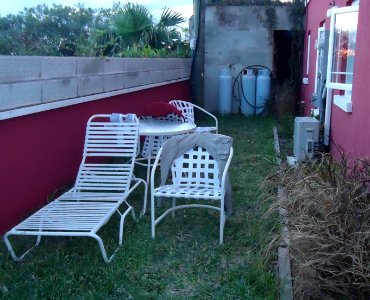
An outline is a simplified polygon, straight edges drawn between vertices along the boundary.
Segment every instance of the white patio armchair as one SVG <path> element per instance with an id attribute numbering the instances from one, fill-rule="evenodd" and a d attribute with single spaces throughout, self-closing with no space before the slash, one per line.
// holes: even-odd
<path id="1" fill-rule="evenodd" d="M 212 114 L 206 110 L 201 107 L 189 102 L 181 100 L 172 100 L 168 103 L 175 107 L 180 111 L 181 111 L 187 122 L 195 123 L 194 109 L 195 110 L 196 109 L 202 112 L 212 118 L 214 122 L 214 126 L 208 127 L 198 127 L 197 125 L 196 132 L 199 133 L 218 133 L 218 119 Z"/>
<path id="2" fill-rule="evenodd" d="M 152 238 L 155 238 L 156 232 L 156 227 L 168 214 L 172 212 L 172 217 L 175 217 L 175 210 L 185 208 L 206 208 L 215 210 L 220 213 L 219 244 L 223 243 L 224 226 L 226 217 L 225 215 L 226 209 L 231 208 L 231 190 L 228 178 L 228 171 L 233 154 L 232 139 L 226 136 L 215 134 L 208 134 L 192 134 L 173 137 L 164 143 L 160 149 L 155 160 L 151 174 L 151 228 Z M 156 200 L 164 201 L 172 198 L 172 203 L 170 207 L 158 217 L 156 217 Z M 155 186 L 156 181 L 155 176 L 160 159 L 161 159 L 161 185 Z M 190 204 L 177 205 L 177 200 L 181 198 L 190 200 Z M 166 183 L 169 167 L 172 174 L 170 183 Z M 205 204 L 208 199 L 211 204 Z"/>
<path id="3" fill-rule="evenodd" d="M 42 236 L 54 236 L 87 237 L 94 238 L 98 243 L 105 263 L 111 261 L 123 240 L 123 229 L 125 218 L 130 212 L 136 220 L 133 208 L 126 200 L 130 193 L 142 183 L 145 187 L 144 200 L 144 208 L 146 207 L 147 183 L 143 180 L 135 177 L 133 173 L 135 157 L 137 153 L 138 141 L 138 120 L 135 115 L 95 115 L 88 120 L 82 160 L 74 187 L 70 190 L 42 208 L 6 233 L 3 239 L 13 259 L 17 261 L 21 260 L 33 247 L 20 256 L 16 255 L 9 239 L 10 236 L 37 236 L 35 246 L 39 245 Z M 98 233 L 99 229 L 108 222 L 112 215 L 117 212 L 120 217 L 118 239 L 118 246 L 112 255 L 108 257 L 102 240 Z M 113 162 L 108 160 L 118 157 L 125 161 Z"/>

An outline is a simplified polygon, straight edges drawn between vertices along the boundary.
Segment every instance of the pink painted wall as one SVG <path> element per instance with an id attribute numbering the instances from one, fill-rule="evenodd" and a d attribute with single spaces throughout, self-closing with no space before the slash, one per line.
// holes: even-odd
<path id="1" fill-rule="evenodd" d="M 301 95 L 302 99 L 305 103 L 305 114 L 309 115 L 312 107 L 311 102 L 311 96 L 314 91 L 315 82 L 316 62 L 316 56 L 315 42 L 318 37 L 318 29 L 325 21 L 325 28 L 329 30 L 330 24 L 330 19 L 326 18 L 327 10 L 331 8 L 330 4 L 334 1 L 332 0 L 311 0 L 308 4 L 306 8 L 306 20 L 305 37 L 304 54 L 303 69 L 302 73 L 303 77 L 308 77 L 308 84 L 302 84 L 301 89 Z M 308 44 L 308 36 L 310 33 L 311 39 L 309 54 L 309 71 L 307 75 L 307 64 L 308 54 L 307 50 Z M 342 7 L 346 5 L 347 0 L 336 0 L 336 6 Z"/>
<path id="2" fill-rule="evenodd" d="M 334 105 L 332 107 L 331 132 L 331 148 L 333 153 L 337 153 L 338 149 L 341 149 L 352 157 L 362 158 L 366 156 L 370 158 L 370 138 L 367 136 L 370 131 L 370 117 L 369 119 L 370 105 L 369 97 L 370 93 L 370 61 L 369 57 L 370 47 L 370 36 L 368 30 L 370 27 L 370 18 L 367 16 L 370 11 L 370 1 L 364 0 L 360 0 L 359 17 L 357 36 L 356 54 L 352 95 L 353 109 L 353 113 L 347 113 Z M 317 38 L 317 30 L 323 20 L 325 20 L 327 29 L 329 25 L 329 19 L 326 18 L 326 12 L 329 7 L 330 0 L 311 0 L 307 6 L 306 42 L 307 44 L 307 32 L 311 31 L 310 63 L 308 76 L 309 80 L 309 85 L 302 84 L 301 95 L 306 105 L 306 114 L 310 114 L 311 105 L 310 103 L 311 95 L 314 91 L 316 52 L 314 48 L 314 42 Z M 347 5 L 348 1 L 344 0 L 337 0 L 336 5 L 341 7 Z M 305 50 L 304 61 L 304 74 L 306 71 L 307 54 Z"/>
<path id="3" fill-rule="evenodd" d="M 0 234 L 2 234 L 38 208 L 46 203 L 47 197 L 58 188 L 74 181 L 82 156 L 82 152 L 86 123 L 91 115 L 99 113 L 132 113 L 141 114 L 148 104 L 157 101 L 168 101 L 172 99 L 189 99 L 189 81 L 178 83 L 108 98 L 67 107 L 0 121 L 0 132 L 1 142 L 0 153 L 1 161 L 0 176 L 1 180 L 0 197 Z"/>
<path id="4" fill-rule="evenodd" d="M 347 113 L 333 104 L 332 117 L 331 138 L 334 144 L 341 148 L 352 157 L 362 158 L 363 157 L 370 157 L 370 139 L 369 135 L 370 131 L 370 58 L 370 32 L 369 34 L 370 22 L 369 14 L 370 10 L 370 1 L 366 0 L 360 0 L 357 36 L 354 76 L 352 90 L 352 99 L 353 109 L 352 113 Z M 332 146 L 333 151 L 336 146 Z"/>

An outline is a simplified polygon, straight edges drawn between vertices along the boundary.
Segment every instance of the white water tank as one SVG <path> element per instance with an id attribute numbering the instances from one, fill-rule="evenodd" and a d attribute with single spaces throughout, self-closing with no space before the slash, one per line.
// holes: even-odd
<path id="1" fill-rule="evenodd" d="M 256 114 L 258 115 L 262 113 L 265 109 L 268 101 L 270 97 L 271 82 L 270 71 L 266 69 L 263 69 L 258 71 L 257 81 L 256 88 Z"/>
<path id="2" fill-rule="evenodd" d="M 255 111 L 256 101 L 256 77 L 254 74 L 253 69 L 247 69 L 245 74 L 242 75 L 242 87 L 241 96 L 240 100 L 241 114 L 248 116 L 254 115 Z"/>
<path id="3" fill-rule="evenodd" d="M 220 70 L 219 81 L 219 94 L 218 101 L 219 113 L 222 115 L 228 115 L 231 113 L 232 103 L 232 79 L 231 70 L 228 68 L 223 68 Z"/>

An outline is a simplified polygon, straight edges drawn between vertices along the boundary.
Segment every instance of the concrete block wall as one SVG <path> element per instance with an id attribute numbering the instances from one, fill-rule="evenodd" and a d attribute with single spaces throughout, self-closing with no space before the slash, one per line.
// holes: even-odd
<path id="1" fill-rule="evenodd" d="M 166 59 L 138 58 L 98 58 L 76 57 L 28 57 L 0 56 L 0 112 L 40 104 L 70 99 L 122 90 L 129 88 L 186 78 L 190 77 L 191 59 L 173 58 Z"/>
<path id="2" fill-rule="evenodd" d="M 270 33 L 262 19 L 266 18 L 264 6 L 205 6 L 205 29 L 204 33 L 205 37 L 204 72 L 204 108 L 215 113 L 218 109 L 218 85 L 220 69 L 231 65 L 232 76 L 236 77 L 243 68 L 249 65 L 263 65 L 271 69 L 273 66 L 273 55 L 274 47 L 271 41 Z M 291 30 L 293 26 L 290 22 L 288 10 L 285 6 L 275 7 L 276 15 L 276 22 L 273 30 Z M 238 102 L 233 100 L 233 112 L 238 112 Z"/>

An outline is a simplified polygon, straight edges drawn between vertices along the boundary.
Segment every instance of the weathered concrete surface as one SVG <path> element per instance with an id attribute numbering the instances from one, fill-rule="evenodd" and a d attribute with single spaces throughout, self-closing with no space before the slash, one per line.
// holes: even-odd
<path id="1" fill-rule="evenodd" d="M 72 77 L 76 76 L 77 72 L 77 58 L 70 57 L 66 58 L 62 57 L 44 57 L 41 59 L 41 77 L 44 79 L 65 78 Z"/>
<path id="2" fill-rule="evenodd" d="M 218 82 L 219 70 L 223 67 L 230 66 L 234 77 L 246 66 L 258 64 L 263 65 L 271 69 L 273 66 L 273 49 L 272 34 L 273 30 L 290 30 L 292 27 L 289 20 L 288 11 L 286 7 L 276 7 L 276 21 L 273 28 L 268 28 L 266 21 L 265 8 L 262 6 L 206 6 L 205 10 L 205 54 L 204 71 L 205 107 L 207 110 L 215 112 L 218 108 Z"/>
<path id="3" fill-rule="evenodd" d="M 108 75 L 104 76 L 103 81 L 103 86 L 104 92 L 106 92 L 123 89 L 124 85 L 124 74 L 120 73 L 121 74 L 116 74 Z"/>
<path id="4" fill-rule="evenodd" d="M 95 94 L 102 93 L 103 91 L 103 78 L 99 76 L 85 76 L 87 77 L 83 77 L 79 78 L 78 83 L 78 96 L 82 96 Z"/>
<path id="5" fill-rule="evenodd" d="M 63 78 L 65 79 L 60 79 L 48 80 L 42 81 L 42 103 L 55 101 L 61 99 L 68 99 L 77 97 L 77 93 L 78 81 L 76 78 Z"/>
<path id="6" fill-rule="evenodd" d="M 24 107 L 30 105 L 35 105 L 41 103 L 42 91 L 42 86 L 41 82 L 24 82 L 22 83 L 13 83 L 2 85 L 0 85 L 0 107 L 5 110 L 10 109 L 14 107 Z"/>
<path id="7" fill-rule="evenodd" d="M 291 270 L 290 261 L 289 248 L 279 247 L 278 250 L 278 262 L 279 268 L 280 290 L 280 299 L 285 300 L 292 300 L 293 298 L 293 292 L 292 283 Z"/>
<path id="8" fill-rule="evenodd" d="M 0 56 L 0 111 L 8 110 L 50 102 L 64 100 L 125 89 L 150 84 L 160 83 L 178 79 L 190 77 L 191 59 L 171 58 L 167 59 L 135 58 L 99 58 L 77 57 L 24 57 Z"/>
<path id="9" fill-rule="evenodd" d="M 41 78 L 41 57 L 26 57 L 4 56 L 0 56 L 0 84 L 5 83 L 15 83 L 23 81 L 33 80 L 37 80 Z"/>

